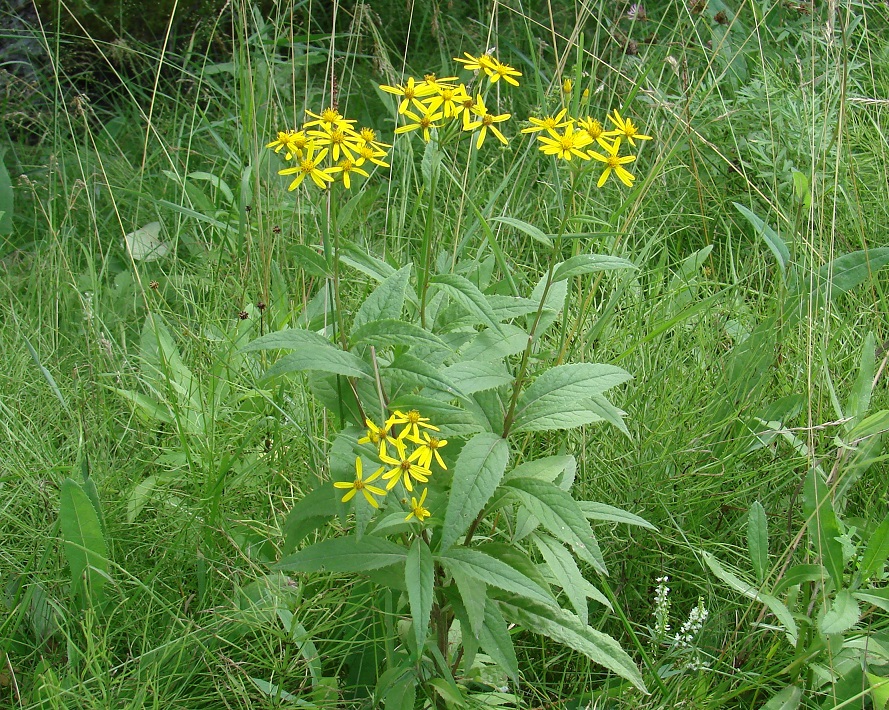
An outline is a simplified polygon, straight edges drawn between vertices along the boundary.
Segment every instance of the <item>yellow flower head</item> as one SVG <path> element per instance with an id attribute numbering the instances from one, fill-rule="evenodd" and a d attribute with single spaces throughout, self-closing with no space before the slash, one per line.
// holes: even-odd
<path id="1" fill-rule="evenodd" d="M 366 161 L 382 167 L 390 167 L 390 165 L 380 159 L 386 156 L 386 151 L 380 149 L 376 149 L 370 144 L 364 144 L 358 146 L 357 150 L 358 158 L 354 163 L 359 166 Z"/>
<path id="2" fill-rule="evenodd" d="M 440 449 L 447 445 L 447 440 L 441 439 L 430 435 L 425 431 L 421 433 L 422 437 L 412 438 L 413 443 L 418 444 L 418 447 L 410 457 L 415 459 L 420 465 L 431 469 L 431 463 L 433 458 L 443 470 L 448 470 L 439 452 Z"/>
<path id="3" fill-rule="evenodd" d="M 476 57 L 464 51 L 465 58 L 454 58 L 454 60 L 463 64 L 465 69 L 469 71 L 483 71 L 488 74 L 493 70 L 497 62 L 490 54 L 483 54 Z"/>
<path id="4" fill-rule="evenodd" d="M 539 150 L 548 155 L 554 155 L 561 159 L 569 161 L 574 157 L 578 157 L 584 160 L 588 160 L 589 156 L 581 150 L 593 141 L 585 131 L 576 130 L 571 126 L 567 126 L 561 134 L 555 133 L 551 136 L 538 135 L 538 139 L 542 144 Z"/>
<path id="5" fill-rule="evenodd" d="M 331 128 L 335 126 L 343 130 L 349 129 L 357 121 L 349 119 L 345 119 L 335 107 L 328 107 L 319 114 L 316 114 L 306 109 L 306 113 L 314 119 L 305 123 L 304 128 L 316 125 Z"/>
<path id="6" fill-rule="evenodd" d="M 345 156 L 344 159 L 335 166 L 328 168 L 327 171 L 330 174 L 341 173 L 344 186 L 347 190 L 351 188 L 351 176 L 353 173 L 361 175 L 365 177 L 369 177 L 368 173 L 361 168 L 359 163 Z"/>
<path id="7" fill-rule="evenodd" d="M 354 482 L 334 482 L 334 487 L 341 489 L 347 489 L 348 491 L 342 498 L 342 502 L 347 502 L 353 498 L 358 491 L 361 491 L 368 503 L 375 508 L 379 508 L 379 505 L 374 496 L 378 496 L 385 497 L 386 491 L 376 486 L 370 485 L 370 483 L 378 478 L 383 471 L 383 467 L 379 468 L 376 472 L 366 479 L 362 478 L 363 465 L 360 457 L 356 457 L 356 476 Z"/>
<path id="8" fill-rule="evenodd" d="M 495 63 L 493 70 L 488 73 L 491 83 L 495 83 L 501 79 L 514 86 L 519 86 L 519 82 L 513 77 L 521 77 L 523 74 L 509 65 L 501 63 L 495 59 L 492 58 Z"/>
<path id="9" fill-rule="evenodd" d="M 430 469 L 419 464 L 407 456 L 406 448 L 402 440 L 400 439 L 395 441 L 397 458 L 387 455 L 381 455 L 379 460 L 392 467 L 382 475 L 383 479 L 388 481 L 386 488 L 391 491 L 401 478 L 405 487 L 409 492 L 413 492 L 413 480 L 423 483 L 427 483 L 431 473 Z"/>
<path id="10" fill-rule="evenodd" d="M 562 84 L 562 92 L 567 95 L 571 95 L 573 88 L 573 81 L 569 78 L 565 78 Z"/>
<path id="11" fill-rule="evenodd" d="M 390 417 L 382 426 L 378 426 L 369 419 L 366 420 L 367 434 L 356 442 L 360 444 L 370 443 L 378 447 L 379 455 L 381 457 L 387 453 L 387 444 L 400 445 L 400 438 L 395 436 L 392 430 L 394 425 Z"/>
<path id="12" fill-rule="evenodd" d="M 613 171 L 623 184 L 628 187 L 632 187 L 635 176 L 622 166 L 635 160 L 635 156 L 618 156 L 618 153 L 622 139 L 618 138 L 606 150 L 607 154 L 603 155 L 591 150 L 588 156 L 606 164 L 606 166 L 597 183 L 597 187 L 602 187 L 611 173 Z"/>
<path id="13" fill-rule="evenodd" d="M 322 149 L 316 156 L 314 153 L 314 148 L 310 148 L 305 155 L 298 166 L 287 168 L 277 172 L 281 175 L 291 175 L 295 173 L 296 177 L 287 189 L 290 190 L 295 190 L 303 181 L 306 177 L 310 177 L 318 187 L 323 189 L 327 187 L 327 183 L 332 182 L 333 178 L 326 170 L 321 168 L 320 165 L 326 156 L 328 152 L 327 148 Z"/>
<path id="14" fill-rule="evenodd" d="M 434 122 L 444 117 L 442 112 L 435 112 L 427 108 L 421 117 L 409 110 L 406 110 L 402 113 L 414 121 L 395 128 L 394 133 L 399 134 L 421 129 L 424 141 L 428 143 L 431 139 L 431 129 L 440 127 Z"/>
<path id="15" fill-rule="evenodd" d="M 398 425 L 402 424 L 406 425 L 399 438 L 406 437 L 415 440 L 419 438 L 419 428 L 421 427 L 435 431 L 439 431 L 438 427 L 429 424 L 429 418 L 423 417 L 418 410 L 412 409 L 405 413 L 397 410 L 390 419 L 393 425 Z"/>
<path id="16" fill-rule="evenodd" d="M 616 108 L 613 112 L 614 116 L 609 115 L 608 119 L 618 127 L 613 131 L 609 132 L 610 135 L 618 135 L 626 137 L 631 146 L 636 147 L 634 140 L 652 140 L 652 136 L 643 135 L 638 132 L 638 127 L 634 125 L 630 119 L 623 119 L 620 115 Z"/>
<path id="17" fill-rule="evenodd" d="M 413 518 L 416 518 L 421 523 L 430 516 L 430 511 L 423 507 L 427 495 L 428 489 L 424 489 L 418 502 L 416 497 L 411 497 L 411 509 L 404 521 L 409 521 Z"/>
<path id="18" fill-rule="evenodd" d="M 570 126 L 572 121 L 570 118 L 564 120 L 567 113 L 567 108 L 563 108 L 558 114 L 541 118 L 529 117 L 528 121 L 533 125 L 521 130 L 522 133 L 533 133 L 542 131 L 546 131 L 553 136 L 557 136 L 556 129 Z"/>
<path id="19" fill-rule="evenodd" d="M 481 128 L 476 144 L 476 148 L 480 149 L 486 137 L 488 131 L 494 134 L 500 142 L 505 145 L 509 142 L 494 124 L 508 120 L 511 116 L 510 114 L 494 115 L 489 112 L 481 95 L 479 94 L 474 105 L 471 110 L 479 119 L 472 122 L 466 123 L 464 117 L 464 130 L 469 131 Z"/>
<path id="20" fill-rule="evenodd" d="M 424 82 L 416 83 L 413 77 L 409 77 L 406 83 L 402 85 L 391 86 L 387 85 L 380 85 L 380 89 L 385 92 L 390 93 L 403 98 L 399 105 L 399 113 L 405 113 L 411 104 L 421 110 L 425 110 L 425 108 L 419 99 L 433 94 L 437 91 L 435 87 Z"/>

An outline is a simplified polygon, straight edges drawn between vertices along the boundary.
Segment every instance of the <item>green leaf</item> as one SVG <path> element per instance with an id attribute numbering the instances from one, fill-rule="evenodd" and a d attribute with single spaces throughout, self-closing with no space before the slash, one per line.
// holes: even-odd
<path id="1" fill-rule="evenodd" d="M 789 685 L 783 689 L 762 706 L 762 710 L 796 710 L 799 706 L 804 691 L 800 687 L 793 685 Z"/>
<path id="2" fill-rule="evenodd" d="M 524 233 L 536 241 L 550 248 L 554 247 L 551 239 L 538 228 L 528 223 L 521 220 L 509 217 L 493 217 L 488 221 L 495 222 L 499 222 L 513 227 Z"/>
<path id="3" fill-rule="evenodd" d="M 634 270 L 638 268 L 631 261 L 618 257 L 594 254 L 581 254 L 570 258 L 556 267 L 553 276 L 554 282 L 589 273 L 627 269 Z"/>
<path id="4" fill-rule="evenodd" d="M 467 395 L 508 385 L 513 382 L 513 377 L 502 362 L 458 362 L 443 369 L 442 375 L 452 382 L 455 388 Z"/>
<path id="5" fill-rule="evenodd" d="M 321 254 L 311 247 L 306 245 L 296 244 L 291 247 L 295 262 L 299 265 L 306 274 L 317 277 L 326 278 L 332 276 L 332 270 L 328 265 L 323 254 Z"/>
<path id="6" fill-rule="evenodd" d="M 485 615 L 484 614 L 487 598 L 487 584 L 473 576 L 465 574 L 462 570 L 455 567 L 450 570 L 466 612 L 471 631 L 477 637 L 481 630 Z"/>
<path id="7" fill-rule="evenodd" d="M 751 506 L 748 514 L 747 537 L 748 549 L 756 578 L 760 586 L 764 583 L 768 568 L 768 535 L 766 515 L 763 506 L 756 500 Z"/>
<path id="8" fill-rule="evenodd" d="M 819 284 L 822 291 L 829 293 L 832 297 L 850 290 L 872 277 L 889 262 L 889 247 L 883 247 L 858 251 L 840 256 L 819 269 Z"/>
<path id="9" fill-rule="evenodd" d="M 60 501 L 60 521 L 65 553 L 71 572 L 72 592 L 80 598 L 84 606 L 94 603 L 101 604 L 104 600 L 104 588 L 109 576 L 109 565 L 107 549 L 98 515 L 90 499 L 80 486 L 73 479 L 67 478 L 62 483 Z"/>
<path id="10" fill-rule="evenodd" d="M 58 401 L 67 414 L 73 415 L 65 399 L 52 374 L 41 362 L 39 356 L 28 338 L 23 333 L 22 337 L 33 361 L 40 371 Z M 0 168 L 2 168 L 2 162 L 0 162 Z"/>
<path id="11" fill-rule="evenodd" d="M 507 674 L 517 685 L 519 681 L 518 676 L 519 672 L 518 663 L 514 647 L 507 623 L 503 616 L 497 603 L 489 597 L 484 605 L 484 622 L 478 636 L 481 647 Z"/>
<path id="12" fill-rule="evenodd" d="M 602 503 L 590 501 L 579 501 L 577 502 L 587 519 L 621 523 L 638 526 L 651 530 L 656 531 L 657 527 L 641 517 L 624 510 Z"/>
<path id="13" fill-rule="evenodd" d="M 511 478 L 503 485 L 514 493 L 531 514 L 556 538 L 570 545 L 577 555 L 593 566 L 601 573 L 608 575 L 600 548 L 590 525 L 577 501 L 567 492 L 550 483 L 532 478 Z"/>
<path id="14" fill-rule="evenodd" d="M 570 455 L 555 455 L 530 460 L 521 464 L 509 472 L 504 478 L 504 482 L 516 478 L 533 478 L 552 483 L 556 482 L 564 472 L 576 470 L 576 459 Z"/>
<path id="15" fill-rule="evenodd" d="M 284 356 L 275 363 L 264 375 L 264 379 L 270 379 L 293 372 L 313 370 L 351 377 L 372 379 L 370 368 L 364 361 L 350 352 L 345 351 L 327 342 L 325 345 L 309 344 L 300 347 L 297 351 Z"/>
<path id="16" fill-rule="evenodd" d="M 351 338 L 353 344 L 363 342 L 376 347 L 425 347 L 434 351 L 449 350 L 446 344 L 437 336 L 417 325 L 396 319 L 383 319 L 364 324 L 352 333 Z"/>
<path id="17" fill-rule="evenodd" d="M 812 467 L 806 477 L 803 492 L 803 511 L 806 518 L 809 534 L 816 551 L 834 583 L 836 589 L 843 589 L 843 574 L 844 566 L 842 544 L 838 539 L 841 533 L 831 501 L 829 491 L 819 471 Z"/>
<path id="18" fill-rule="evenodd" d="M 866 674 L 870 687 L 872 701 L 873 705 L 876 710 L 885 710 L 889 701 L 889 678 L 879 676 L 868 671 Z"/>
<path id="19" fill-rule="evenodd" d="M 464 361 L 471 361 L 494 362 L 523 351 L 527 345 L 530 336 L 526 331 L 512 324 L 500 324 L 499 331 L 494 329 L 486 329 L 482 331 L 460 350 L 460 358 Z"/>
<path id="20" fill-rule="evenodd" d="M 858 376 L 850 392 L 846 407 L 846 414 L 854 419 L 846 428 L 850 428 L 864 419 L 869 409 L 874 381 L 876 350 L 876 344 L 873 332 L 869 332 L 862 347 L 859 362 Z"/>
<path id="21" fill-rule="evenodd" d="M 3 155 L 0 155 L 0 234 L 7 235 L 12 233 L 13 225 L 12 221 L 14 210 L 14 192 L 8 171 L 4 163 Z"/>
<path id="22" fill-rule="evenodd" d="M 334 488 L 330 484 L 322 483 L 298 501 L 290 511 L 284 523 L 282 532 L 285 538 L 282 550 L 286 552 L 293 550 L 305 536 L 331 519 L 337 514 L 337 500 Z"/>
<path id="23" fill-rule="evenodd" d="M 790 567 L 784 574 L 774 587 L 773 592 L 776 596 L 781 594 L 791 587 L 802 584 L 806 582 L 824 582 L 827 577 L 827 573 L 824 567 L 819 564 L 798 564 Z"/>
<path id="24" fill-rule="evenodd" d="M 588 625 L 588 615 L 587 598 L 583 592 L 586 582 L 573 556 L 566 550 L 564 546 L 548 535 L 534 535 L 533 539 L 543 558 L 559 585 L 565 593 L 583 625 Z"/>
<path id="25" fill-rule="evenodd" d="M 434 598 L 434 567 L 433 558 L 428 546 L 421 537 L 416 537 L 407 554 L 405 569 L 405 580 L 417 646 L 421 651 L 424 647 L 429 626 L 432 606 Z"/>
<path id="26" fill-rule="evenodd" d="M 465 398 L 465 394 L 453 383 L 447 375 L 434 365 L 412 355 L 405 353 L 395 358 L 387 367 L 381 369 L 382 376 L 403 380 L 410 383 L 423 386 L 458 397 Z"/>
<path id="27" fill-rule="evenodd" d="M 750 223 L 754 228 L 759 236 L 761 236 L 775 257 L 783 278 L 786 276 L 786 268 L 790 261 L 790 253 L 786 244 L 776 231 L 748 208 L 736 202 L 732 202 L 735 207 Z"/>
<path id="28" fill-rule="evenodd" d="M 404 395 L 396 398 L 389 403 L 391 408 L 406 411 L 416 409 L 429 418 L 440 428 L 442 437 L 454 436 L 461 437 L 469 436 L 490 428 L 486 420 L 467 410 L 444 401 L 418 395 Z"/>
<path id="29" fill-rule="evenodd" d="M 602 419 L 593 410 L 589 402 L 590 398 L 631 379 L 630 375 L 621 368 L 603 364 L 578 363 L 558 366 L 545 371 L 521 394 L 517 407 L 513 432 L 554 430 L 580 426 Z"/>
<path id="30" fill-rule="evenodd" d="M 856 600 L 848 590 L 842 589 L 836 595 L 826 612 L 819 616 L 819 628 L 824 635 L 841 634 L 853 627 L 858 621 L 860 617 L 860 609 Z"/>
<path id="31" fill-rule="evenodd" d="M 785 605 L 776 598 L 757 589 L 753 586 L 743 581 L 735 575 L 722 567 L 721 563 L 709 552 L 700 551 L 704 561 L 714 574 L 733 589 L 747 598 L 757 601 L 768 607 L 783 626 L 790 644 L 795 646 L 798 638 L 798 632 L 796 623 L 792 615 Z"/>
<path id="32" fill-rule="evenodd" d="M 507 564 L 486 554 L 473 549 L 458 546 L 453 547 L 438 555 L 438 561 L 449 570 L 455 569 L 486 584 L 527 598 L 536 600 L 545 605 L 555 605 L 554 599 L 534 581 Z"/>
<path id="33" fill-rule="evenodd" d="M 881 570 L 889 556 L 889 513 L 869 538 L 859 566 L 859 572 L 862 579 L 867 580 Z"/>
<path id="34" fill-rule="evenodd" d="M 632 659 L 621 647 L 615 639 L 586 625 L 582 624 L 576 616 L 557 607 L 539 605 L 526 599 L 517 599 L 508 603 L 501 601 L 500 607 L 505 617 L 529 631 L 541 634 L 566 645 L 630 682 L 642 691 L 647 692 L 641 674 Z"/>
<path id="35" fill-rule="evenodd" d="M 492 433 L 480 433 L 473 437 L 463 448 L 454 467 L 452 486 L 444 519 L 440 549 L 445 550 L 455 543 L 468 529 L 470 524 L 483 508 L 499 485 L 505 471 L 509 456 L 509 445 L 503 438 Z"/>
<path id="36" fill-rule="evenodd" d="M 877 589 L 868 589 L 852 593 L 854 598 L 877 607 L 885 611 L 889 612 L 889 588 L 881 588 Z"/>
<path id="37" fill-rule="evenodd" d="M 353 320 L 352 334 L 365 325 L 372 322 L 385 319 L 399 319 L 402 313 L 405 297 L 405 293 L 411 273 L 412 266 L 408 264 L 383 280 L 361 305 Z"/>
<path id="38" fill-rule="evenodd" d="M 501 330 L 499 321 L 487 299 L 477 286 L 464 277 L 456 274 L 442 274 L 431 278 L 430 283 L 448 295 L 454 301 L 459 304 L 481 324 L 496 331 Z"/>
<path id="39" fill-rule="evenodd" d="M 383 538 L 365 536 L 360 540 L 350 536 L 324 540 L 314 544 L 284 558 L 274 565 L 274 569 L 290 571 L 315 572 L 319 571 L 340 572 L 356 572 L 376 569 L 405 562 L 406 556 L 405 548 Z"/>

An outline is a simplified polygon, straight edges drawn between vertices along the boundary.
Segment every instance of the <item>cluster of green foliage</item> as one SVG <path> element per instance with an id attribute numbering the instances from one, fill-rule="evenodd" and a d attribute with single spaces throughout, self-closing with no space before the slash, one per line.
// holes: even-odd
<path id="1" fill-rule="evenodd" d="M 889 524 L 885 491 L 886 377 L 889 166 L 884 95 L 889 91 L 889 15 L 880 5 L 709 2 L 637 6 L 434 3 L 396 13 L 385 3 L 314 7 L 313 3 L 231 4 L 206 37 L 183 49 L 141 43 L 152 19 L 131 12 L 112 28 L 87 25 L 99 2 L 60 8 L 81 24 L 3 31 L 3 38 L 39 47 L 47 62 L 0 73 L 3 149 L 0 171 L 0 349 L 6 366 L 0 380 L 0 705 L 21 708 L 263 707 L 882 708 L 889 706 Z M 522 74 L 521 87 L 487 94 L 488 105 L 514 117 L 620 111 L 656 138 L 639 151 L 630 188 L 539 152 L 532 136 L 447 145 L 394 134 L 398 102 L 378 85 L 397 86 L 414 69 L 450 76 L 454 58 L 491 49 Z M 335 97 L 338 106 L 392 144 L 387 169 L 324 193 L 309 183 L 290 193 L 268 141 Z M 365 426 L 397 411 L 419 411 L 448 443 L 420 501 L 396 484 L 379 511 L 354 489 L 357 456 L 369 476 L 380 464 Z M 105 87 L 68 73 L 67 42 L 75 40 L 104 48 L 94 75 L 115 78 Z"/>

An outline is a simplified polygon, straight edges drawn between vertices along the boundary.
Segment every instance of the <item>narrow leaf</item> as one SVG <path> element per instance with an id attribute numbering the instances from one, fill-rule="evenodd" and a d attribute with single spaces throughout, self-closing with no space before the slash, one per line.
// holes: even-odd
<path id="1" fill-rule="evenodd" d="M 736 202 L 732 203 L 738 211 L 747 219 L 775 256 L 777 262 L 783 278 L 786 274 L 786 268 L 790 261 L 790 253 L 786 244 L 776 231 L 748 208 Z"/>
<path id="2" fill-rule="evenodd" d="M 453 483 L 444 519 L 442 534 L 441 549 L 445 550 L 456 542 L 468 529 L 470 524 L 483 508 L 499 485 L 505 471 L 509 456 L 509 445 L 503 438 L 492 433 L 480 433 L 471 439 L 463 448 L 454 467 Z"/>
<path id="3" fill-rule="evenodd" d="M 756 500 L 751 506 L 748 514 L 747 537 L 748 549 L 756 578 L 760 586 L 764 583 L 768 568 L 768 535 L 766 515 L 763 506 Z"/>
<path id="4" fill-rule="evenodd" d="M 405 580 L 412 617 L 416 641 L 418 649 L 423 650 L 428 631 L 434 595 L 434 565 L 432 555 L 427 544 L 421 537 L 416 537 L 407 555 L 405 567 Z"/>
<path id="5" fill-rule="evenodd" d="M 492 217 L 489 221 L 502 223 L 513 227 L 524 233 L 536 241 L 552 249 L 553 244 L 550 238 L 540 229 L 528 223 L 521 220 L 509 217 Z"/>
<path id="6" fill-rule="evenodd" d="M 60 521 L 65 553 L 71 571 L 72 591 L 79 596 L 85 605 L 91 602 L 101 603 L 104 599 L 104 586 L 108 579 L 109 565 L 107 549 L 96 510 L 85 492 L 74 480 L 67 478 L 62 483 L 60 501 Z"/>
<path id="7" fill-rule="evenodd" d="M 641 517 L 624 510 L 602 503 L 590 501 L 577 501 L 585 516 L 590 520 L 597 520 L 621 523 L 638 526 L 651 530 L 657 531 L 657 527 Z"/>
<path id="8" fill-rule="evenodd" d="M 333 538 L 316 543 L 282 559 L 273 567 L 277 570 L 311 572 L 323 571 L 338 572 L 356 572 L 375 569 L 405 562 L 406 558 L 405 548 L 383 538 L 364 536 L 361 540 L 351 537 Z"/>
<path id="9" fill-rule="evenodd" d="M 814 466 L 806 476 L 803 493 L 803 509 L 807 522 L 809 534 L 816 551 L 832 579 L 837 590 L 843 588 L 843 573 L 844 567 L 842 545 L 838 539 L 841 533 L 831 501 L 829 491 L 820 472 Z"/>
<path id="10" fill-rule="evenodd" d="M 487 584 L 473 576 L 467 575 L 460 569 L 453 567 L 450 571 L 455 582 L 460 597 L 463 603 L 470 626 L 470 630 L 464 629 L 464 635 L 470 631 L 478 638 L 483 623 L 487 597 Z"/>
<path id="11" fill-rule="evenodd" d="M 862 579 L 866 580 L 880 571 L 889 556 L 889 514 L 886 515 L 868 541 L 860 562 L 859 571 Z"/>
<path id="12" fill-rule="evenodd" d="M 555 605 L 554 599 L 534 581 L 504 562 L 476 550 L 459 546 L 451 548 L 438 556 L 439 562 L 449 569 L 456 569 L 489 585 L 547 605 Z"/>
<path id="13" fill-rule="evenodd" d="M 494 311 L 484 294 L 479 290 L 477 286 L 464 277 L 457 274 L 442 274 L 431 278 L 430 283 L 447 294 L 454 301 L 458 303 L 481 324 L 496 331 L 500 331 L 500 324 Z"/>
<path id="14" fill-rule="evenodd" d="M 556 267 L 553 276 L 553 281 L 559 281 L 583 274 L 624 269 L 634 270 L 638 268 L 631 261 L 621 258 L 607 255 L 589 254 L 581 254 L 570 258 Z"/>
<path id="15" fill-rule="evenodd" d="M 564 546 L 548 535 L 535 535 L 533 539 L 545 562 L 577 613 L 578 617 L 583 625 L 588 625 L 588 612 L 586 596 L 583 591 L 586 581 L 573 557 Z"/>
<path id="16" fill-rule="evenodd" d="M 488 597 L 484 606 L 484 621 L 479 636 L 479 641 L 483 650 L 500 666 L 515 683 L 519 683 L 518 672 L 518 662 L 509 629 L 497 603 Z"/>

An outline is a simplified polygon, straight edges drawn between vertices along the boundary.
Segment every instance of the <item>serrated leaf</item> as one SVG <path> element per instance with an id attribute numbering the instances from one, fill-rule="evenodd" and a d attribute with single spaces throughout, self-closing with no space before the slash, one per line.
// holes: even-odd
<path id="1" fill-rule="evenodd" d="M 702 556 L 706 564 L 716 576 L 736 591 L 746 597 L 766 605 L 783 626 L 790 644 L 795 646 L 798 638 L 798 632 L 796 623 L 792 615 L 785 605 L 776 598 L 757 589 L 753 586 L 743 581 L 735 575 L 724 568 L 718 560 L 709 552 L 701 551 Z"/>
<path id="2" fill-rule="evenodd" d="M 583 625 L 588 625 L 588 612 L 586 596 L 582 591 L 586 582 L 573 556 L 562 545 L 548 535 L 535 535 L 533 539 L 545 562 L 577 613 L 578 617 Z"/>
<path id="3" fill-rule="evenodd" d="M 333 572 L 357 572 L 376 569 L 391 565 L 404 564 L 406 557 L 406 548 L 383 538 L 366 536 L 359 540 L 352 536 L 329 539 L 321 541 L 283 558 L 272 567 L 276 570 L 310 572 L 326 571 Z"/>
<path id="4" fill-rule="evenodd" d="M 458 546 L 453 547 L 438 555 L 437 560 L 449 570 L 455 569 L 488 585 L 529 599 L 533 599 L 545 605 L 555 605 L 554 599 L 534 581 L 502 561 L 474 549 Z"/>
<path id="5" fill-rule="evenodd" d="M 853 627 L 858 621 L 860 617 L 860 609 L 856 600 L 847 589 L 843 589 L 838 592 L 827 610 L 819 619 L 819 628 L 824 635 L 841 634 Z"/>
<path id="6" fill-rule="evenodd" d="M 550 248 L 554 247 L 552 241 L 541 229 L 521 220 L 509 217 L 493 217 L 488 220 L 494 222 L 499 222 L 515 228 L 524 233 L 536 241 Z"/>
<path id="7" fill-rule="evenodd" d="M 548 482 L 553 483 L 566 471 L 570 468 L 576 468 L 576 461 L 574 457 L 569 455 L 555 455 L 530 460 L 523 463 L 510 471 L 504 478 L 504 482 L 516 478 L 533 478 Z"/>
<path id="8" fill-rule="evenodd" d="M 408 264 L 383 280 L 361 305 L 353 320 L 352 334 L 365 325 L 375 321 L 387 319 L 400 319 L 405 299 L 405 293 L 411 273 L 412 266 Z"/>
<path id="9" fill-rule="evenodd" d="M 88 496 L 74 480 L 67 478 L 63 481 L 61 488 L 59 515 L 65 554 L 71 571 L 72 592 L 78 596 L 84 605 L 92 603 L 100 604 L 104 599 L 104 589 L 109 573 L 109 565 L 107 549 L 98 515 Z"/>
<path id="10" fill-rule="evenodd" d="M 830 497 L 830 492 L 819 471 L 813 467 L 806 476 L 803 492 L 803 511 L 806 518 L 810 538 L 817 553 L 832 579 L 837 590 L 843 588 L 843 574 L 844 566 L 842 544 L 838 539 L 841 534 Z"/>
<path id="11" fill-rule="evenodd" d="M 590 501 L 579 501 L 577 502 L 587 519 L 621 523 L 638 526 L 651 530 L 656 531 L 657 527 L 641 517 L 624 510 L 602 503 Z"/>
<path id="12" fill-rule="evenodd" d="M 575 427 L 601 419 L 588 402 L 590 398 L 631 379 L 630 375 L 619 367 L 602 364 L 579 363 L 558 366 L 545 371 L 523 392 L 519 399 L 512 431 L 542 431 Z"/>
<path id="13" fill-rule="evenodd" d="M 732 202 L 735 207 L 748 221 L 754 228 L 758 236 L 761 236 L 763 240 L 774 255 L 778 264 L 783 278 L 786 274 L 786 268 L 790 261 L 790 254 L 789 249 L 784 241 L 772 227 L 746 207 L 736 202 Z"/>
<path id="14" fill-rule="evenodd" d="M 570 258 L 556 267 L 553 276 L 554 282 L 589 273 L 617 270 L 634 270 L 638 268 L 631 261 L 621 258 L 607 255 L 589 254 L 581 254 Z"/>
<path id="15" fill-rule="evenodd" d="M 508 385 L 513 382 L 513 377 L 502 362 L 476 362 L 458 362 L 443 369 L 442 374 L 462 393 L 468 395 Z"/>
<path id="16" fill-rule="evenodd" d="M 263 379 L 270 379 L 294 372 L 300 372 L 312 370 L 351 377 L 373 379 L 370 368 L 364 361 L 350 352 L 345 351 L 329 343 L 323 345 L 303 345 L 297 351 L 284 356 L 275 362 L 263 375 Z"/>
<path id="17" fill-rule="evenodd" d="M 449 350 L 444 342 L 437 336 L 417 325 L 396 319 L 383 319 L 364 324 L 352 333 L 351 340 L 353 344 L 363 342 L 376 347 L 424 347 L 434 350 Z"/>
<path id="18" fill-rule="evenodd" d="M 465 393 L 458 388 L 443 371 L 434 365 L 427 362 L 408 353 L 404 353 L 395 358 L 387 367 L 381 369 L 382 376 L 405 380 L 409 383 L 426 387 L 458 397 L 465 398 Z"/>
<path id="19" fill-rule="evenodd" d="M 480 433 L 473 437 L 463 448 L 454 467 L 452 486 L 444 519 L 441 544 L 441 549 L 445 550 L 456 542 L 458 538 L 465 534 L 473 520 L 483 508 L 499 485 L 505 471 L 509 456 L 509 445 L 503 438 L 492 433 Z"/>
<path id="20" fill-rule="evenodd" d="M 418 650 L 423 649 L 429 627 L 431 611 L 434 598 L 434 567 L 433 558 L 428 546 L 421 537 L 416 537 L 407 554 L 405 569 L 405 580 Z"/>
<path id="21" fill-rule="evenodd" d="M 476 360 L 486 362 L 499 361 L 506 357 L 522 352 L 527 345 L 530 336 L 526 331 L 512 324 L 500 324 L 500 331 L 488 328 L 477 334 L 473 340 L 460 350 L 460 358 L 466 362 Z"/>
<path id="22" fill-rule="evenodd" d="M 768 568 L 768 535 L 766 514 L 761 504 L 756 500 L 751 506 L 748 514 L 747 533 L 747 539 L 748 549 L 756 578 L 760 586 L 764 583 Z"/>
<path id="23" fill-rule="evenodd" d="M 500 608 L 507 619 L 535 633 L 541 634 L 566 645 L 627 680 L 642 691 L 647 692 L 641 674 L 632 659 L 613 638 L 588 626 L 583 625 L 576 616 L 560 608 L 540 605 L 524 599 L 509 602 L 500 602 Z"/>
<path id="24" fill-rule="evenodd" d="M 491 306 L 484 295 L 475 284 L 464 277 L 457 274 L 441 274 L 431 278 L 430 283 L 447 294 L 452 300 L 458 303 L 470 314 L 474 316 L 478 323 L 499 332 L 501 329 L 500 324 Z"/>
<path id="25" fill-rule="evenodd" d="M 483 650 L 500 666 L 515 683 L 519 683 L 518 672 L 518 663 L 514 647 L 507 623 L 503 617 L 499 607 L 495 601 L 488 598 L 484 606 L 484 621 L 479 636 L 479 641 Z"/>
<path id="26" fill-rule="evenodd" d="M 853 593 L 854 598 L 867 604 L 871 604 L 889 613 L 889 588 L 881 588 L 879 589 L 871 589 L 861 590 Z"/>
<path id="27" fill-rule="evenodd" d="M 294 549 L 299 542 L 307 535 L 335 516 L 337 512 L 337 501 L 334 488 L 329 485 L 322 483 L 298 501 L 290 511 L 284 523 L 282 531 L 285 537 L 283 551 L 287 552 Z"/>
<path id="28" fill-rule="evenodd" d="M 579 505 L 569 493 L 550 483 L 532 478 L 512 478 L 503 485 L 514 493 L 531 514 L 556 538 L 570 545 L 577 555 L 593 566 L 601 573 L 607 575 L 607 570 L 597 541 L 588 521 Z"/>

